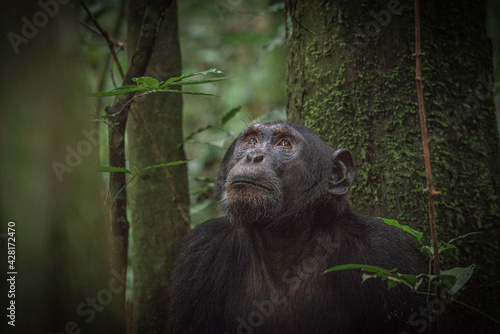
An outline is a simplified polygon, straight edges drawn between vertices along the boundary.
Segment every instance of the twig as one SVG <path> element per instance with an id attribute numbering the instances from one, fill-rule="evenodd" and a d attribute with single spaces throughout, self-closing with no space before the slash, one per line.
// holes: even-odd
<path id="1" fill-rule="evenodd" d="M 429 199 L 429 223 L 432 240 L 434 267 L 434 275 L 438 276 L 440 273 L 440 263 L 437 233 L 435 218 L 435 210 L 434 197 L 440 194 L 433 187 L 429 148 L 426 121 L 424 102 L 421 63 L 421 57 L 423 54 L 421 50 L 420 23 L 420 5 L 419 0 L 415 0 L 415 51 L 414 55 L 416 59 L 416 83 L 421 129 L 422 140 L 424 155 L 427 182 L 427 186 L 424 191 L 428 193 Z M 437 333 L 440 334 L 443 332 L 442 316 L 442 312 L 437 312 Z M 441 304 L 441 290 L 437 284 L 435 288 L 436 297 L 437 301 L 436 306 Z"/>
<path id="2" fill-rule="evenodd" d="M 78 20 L 79 23 L 93 33 L 98 36 L 105 38 L 105 37 L 99 30 L 94 27 L 91 26 L 85 22 L 81 20 Z M 124 43 L 115 39 L 110 37 L 110 40 L 114 46 L 118 47 L 118 51 L 120 51 L 124 49 Z"/>
<path id="3" fill-rule="evenodd" d="M 124 16 L 125 10 L 125 0 L 122 0 L 120 6 L 120 10 L 113 29 L 112 34 L 114 36 L 118 36 L 119 32 L 124 20 L 125 14 Z M 106 81 L 107 67 L 112 67 L 113 61 L 111 55 L 107 55 L 106 59 L 106 63 L 110 64 L 103 68 L 102 72 L 101 72 L 97 91 L 104 91 L 104 86 Z M 96 101 L 96 107 L 97 115 L 99 116 L 101 111 L 103 98 L 99 97 Z M 98 32 L 95 28 L 88 25 L 82 21 L 80 22 L 93 31 L 94 29 Z M 114 79 L 114 75 L 111 77 L 115 88 L 117 87 L 116 83 Z M 123 43 L 119 41 L 116 41 L 117 43 L 121 44 L 123 49 Z M 114 38 L 112 40 L 114 42 L 115 42 Z M 121 50 L 120 47 L 119 45 L 119 50 Z"/>
<path id="4" fill-rule="evenodd" d="M 113 43 L 107 31 L 103 29 L 87 6 L 83 0 L 79 0 L 80 3 L 82 7 L 86 12 L 91 20 L 94 24 L 99 32 L 105 39 L 107 43 L 111 53 L 112 57 L 116 64 L 122 78 L 122 80 L 125 76 L 123 69 L 117 57 L 115 47 L 114 49 Z"/>
<path id="5" fill-rule="evenodd" d="M 109 58 L 109 63 L 108 67 L 109 75 L 111 79 L 113 86 L 113 87 L 117 88 L 118 86 L 115 79 L 113 67 L 113 59 L 111 58 Z"/>
<path id="6" fill-rule="evenodd" d="M 298 1 L 299 0 L 295 0 L 292 4 L 291 10 L 290 11 L 290 15 L 293 21 L 295 22 L 301 27 L 305 30 L 312 34 L 312 35 L 316 35 L 314 32 L 309 29 L 298 20 L 295 16 L 296 9 Z"/>

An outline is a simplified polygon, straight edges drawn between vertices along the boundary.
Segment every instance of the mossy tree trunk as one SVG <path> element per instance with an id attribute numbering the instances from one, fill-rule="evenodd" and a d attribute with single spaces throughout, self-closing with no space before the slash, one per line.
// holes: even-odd
<path id="1" fill-rule="evenodd" d="M 158 168 L 144 173 L 128 185 L 128 194 L 132 232 L 131 255 L 134 281 L 133 288 L 133 333 L 163 333 L 169 302 L 168 293 L 171 271 L 182 239 L 189 229 L 189 202 L 186 164 L 178 166 Z M 130 112 L 127 127 L 127 137 L 129 164 L 132 169 L 146 167 L 174 161 L 185 160 L 185 156 L 182 146 L 182 98 L 180 94 L 158 93 L 139 98 L 134 102 Z M 171 77 L 180 75 L 181 63 L 178 38 L 176 1 L 172 1 L 159 31 L 154 49 L 146 74 L 161 81 Z M 129 58 L 132 56 L 141 26 L 146 3 L 138 1 L 128 1 L 128 42 Z"/>
<path id="2" fill-rule="evenodd" d="M 365 214 L 396 219 L 428 232 L 427 195 L 422 192 L 426 185 L 424 162 L 416 100 L 414 46 L 414 2 L 386 1 L 290 1 L 286 3 L 287 21 L 287 96 L 288 116 L 291 121 L 304 123 L 315 131 L 331 146 L 348 148 L 353 153 L 357 168 L 357 177 L 350 198 L 356 209 Z M 473 231 L 485 232 L 481 237 L 473 237 L 458 244 L 459 250 L 444 253 L 444 269 L 457 265 L 477 264 L 476 274 L 459 298 L 491 315 L 500 315 L 500 308 L 497 291 L 500 272 L 499 245 L 500 194 L 498 136 L 492 99 L 492 68 L 490 48 L 485 29 L 485 3 L 480 1 L 423 2 L 421 10 L 424 91 L 435 189 L 442 193 L 436 200 L 438 233 L 440 240 L 446 241 L 453 237 Z M 492 323 L 476 313 L 463 312 L 468 324 L 486 330 L 492 328 Z"/>

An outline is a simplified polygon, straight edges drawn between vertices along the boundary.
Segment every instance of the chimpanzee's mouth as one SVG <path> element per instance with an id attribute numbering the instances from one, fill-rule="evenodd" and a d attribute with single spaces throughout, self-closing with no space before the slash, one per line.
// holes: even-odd
<path id="1" fill-rule="evenodd" d="M 268 187 L 252 179 L 244 178 L 239 178 L 232 180 L 230 183 L 231 186 L 250 185 L 255 186 L 269 191 L 273 190 Z"/>

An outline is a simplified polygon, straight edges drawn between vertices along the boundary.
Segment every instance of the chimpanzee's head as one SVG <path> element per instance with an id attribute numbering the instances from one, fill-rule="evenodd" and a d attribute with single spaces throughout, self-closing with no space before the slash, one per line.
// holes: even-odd
<path id="1" fill-rule="evenodd" d="M 342 149 L 335 151 L 323 142 L 319 137 L 306 127 L 302 125 L 282 121 L 269 123 L 251 125 L 239 135 L 228 150 L 223 160 L 215 187 L 215 196 L 221 203 L 232 223 L 249 224 L 268 224 L 286 223 L 286 220 L 314 210 L 320 205 L 335 205 L 348 190 L 354 178 L 354 165 L 349 151 Z"/>

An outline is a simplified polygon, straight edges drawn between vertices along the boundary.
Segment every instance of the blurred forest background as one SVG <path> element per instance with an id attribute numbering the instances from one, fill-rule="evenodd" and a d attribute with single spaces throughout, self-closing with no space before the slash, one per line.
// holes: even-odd
<path id="1" fill-rule="evenodd" d="M 218 83 L 188 87 L 184 90 L 207 93 L 214 96 L 183 95 L 183 131 L 186 141 L 184 147 L 188 160 L 189 180 L 192 197 L 191 222 L 193 227 L 218 213 L 218 207 L 210 200 L 206 201 L 206 190 L 211 187 L 228 144 L 245 128 L 253 122 L 286 119 L 285 42 L 284 2 L 262 1 L 212 1 L 205 2 L 188 0 L 178 2 L 179 33 L 182 61 L 182 73 L 191 73 L 216 68 L 232 78 Z M 114 87 L 109 74 L 109 62 L 104 61 L 109 55 L 109 50 L 103 39 L 89 32 L 83 32 L 83 56 L 88 60 L 89 88 L 92 92 L 110 90 Z M 98 1 L 91 9 L 98 14 L 99 20 L 108 31 L 117 30 L 117 34 L 123 38 L 126 31 L 124 13 L 120 12 L 124 5 L 119 2 Z M 224 126 L 220 125 L 224 115 L 234 109 L 239 110 Z M 148 67 L 145 75 L 155 77 L 162 74 L 158 68 Z M 127 64 L 126 52 L 117 54 L 122 63 Z M 108 98 L 107 102 L 99 102 L 99 106 L 108 105 L 113 100 Z"/>
<path id="2" fill-rule="evenodd" d="M 98 167 L 108 166 L 108 128 L 105 109 L 114 103 L 114 97 L 98 98 L 87 96 L 90 92 L 108 91 L 123 84 L 117 66 L 112 62 L 108 45 L 78 1 L 47 1 L 4 4 L 1 23 L 3 40 L 0 50 L 3 106 L 0 115 L 0 246 L 3 254 L 7 254 L 7 221 L 16 222 L 16 328 L 8 326 L 4 320 L 0 326 L 12 333 L 109 333 L 142 332 L 166 312 L 164 303 L 169 272 L 157 260 L 164 256 L 169 242 L 147 230 L 135 230 L 137 240 L 154 239 L 152 244 L 145 243 L 133 250 L 135 239 L 131 238 L 125 261 L 131 267 L 116 266 L 113 249 L 117 232 L 110 229 L 110 204 L 116 198 L 108 191 L 109 173 L 98 173 Z M 182 87 L 186 91 L 215 95 L 182 95 L 182 145 L 173 147 L 173 151 L 185 150 L 173 160 L 189 160 L 186 191 L 191 228 L 221 213 L 217 204 L 209 196 L 224 152 L 238 134 L 252 122 L 287 119 L 287 81 L 286 24 L 292 21 L 284 2 L 257 0 L 178 1 L 177 18 L 167 17 L 164 21 L 174 25 L 178 19 L 178 35 L 182 66 L 178 69 L 183 75 L 215 68 L 224 73 L 207 75 L 202 77 L 232 77 L 218 82 Z M 124 44 L 132 25 L 127 26 L 126 2 L 122 0 L 86 1 L 93 16 L 111 36 L 121 65 L 127 70 L 133 51 Z M 488 1 L 487 14 L 483 20 L 491 40 L 495 85 L 492 94 L 496 102 L 497 125 L 500 122 L 500 2 Z M 162 168 L 156 171 L 127 175 L 132 196 L 131 205 L 142 206 L 139 184 L 146 183 L 149 191 L 164 196 L 152 184 Z M 331 123 L 294 115 L 294 120 L 304 120 L 328 140 L 336 139 L 331 133 Z M 386 214 L 385 209 L 371 212 L 365 207 L 372 203 L 362 197 L 363 185 L 353 190 L 363 200 L 354 204 L 364 214 Z M 165 79 L 174 75 L 160 66 L 147 66 L 144 75 Z M 478 308 L 499 319 L 500 307 L 472 300 Z M 500 278 L 496 275 L 486 288 L 495 299 L 500 285 Z M 2 255 L 0 280 L 7 282 L 7 257 Z M 498 214 L 498 198 L 491 194 L 491 216 Z M 362 167 L 356 182 L 364 185 L 370 177 Z M 380 187 L 390 193 L 404 192 L 395 184 L 384 185 Z M 128 161 L 123 167 L 131 171 L 156 164 L 137 165 Z M 397 212 L 403 223 L 414 223 L 409 212 Z M 129 209 L 128 216 L 131 221 L 130 235 L 134 235 L 134 213 Z M 458 198 L 456 203 L 442 205 L 443 210 L 452 210 L 461 203 Z M 182 225 L 175 231 L 180 239 L 189 229 Z M 369 15 L 370 8 L 364 0 L 358 10 Z M 366 161 L 360 152 L 354 152 L 359 167 Z M 304 30 L 315 25 L 303 16 Z M 297 16 L 304 15 L 303 4 L 299 1 Z M 466 244 L 464 254 L 468 255 L 475 246 Z M 12 32 L 21 36 L 13 47 Z M 152 282 L 158 286 L 155 290 L 142 286 Z M 40 25 L 25 29 L 26 24 L 35 21 Z M 350 138 L 341 143 L 352 150 Z M 1 306 L 5 310 L 9 301 L 2 298 Z M 132 148 L 141 145 L 124 139 Z M 135 314 L 124 324 L 125 314 Z M 499 235 L 497 225 L 490 235 Z M 492 254 L 500 248 L 491 244 Z M 141 324 L 134 323 L 134 319 L 145 319 Z M 179 102 L 168 101 L 163 104 L 169 106 Z M 126 297 L 128 301 L 125 312 L 123 302 Z M 469 226 L 458 232 L 470 232 Z M 416 228 L 427 231 L 425 224 Z M 8 293 L 2 284 L 1 294 Z M 485 267 L 496 273 L 498 268 Z M 482 317 L 473 312 L 469 317 Z M 145 132 L 138 126 L 134 131 Z M 474 293 L 472 284 L 467 290 Z"/>

